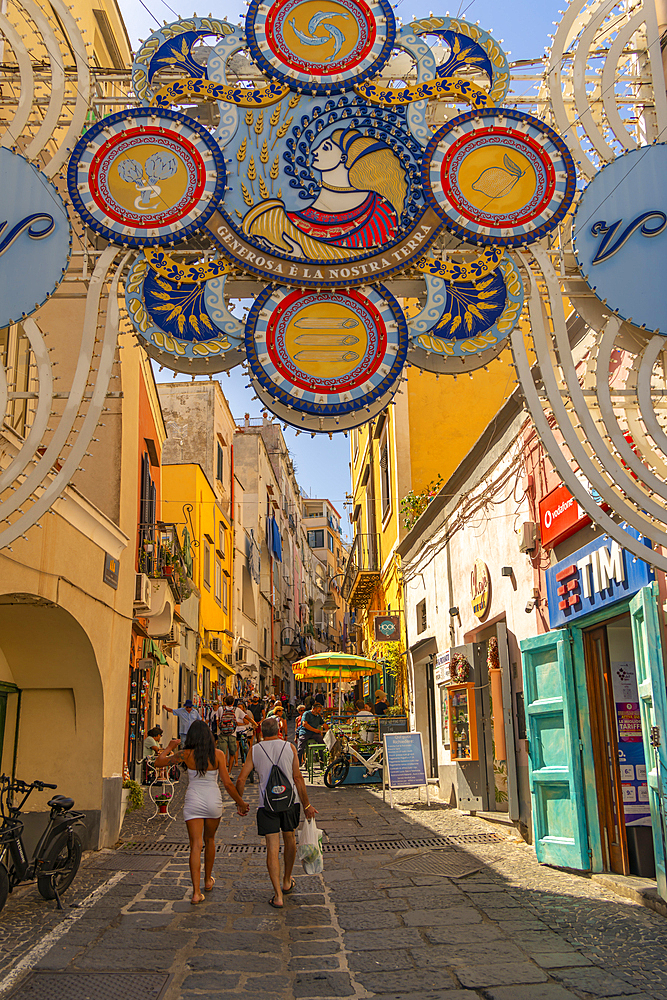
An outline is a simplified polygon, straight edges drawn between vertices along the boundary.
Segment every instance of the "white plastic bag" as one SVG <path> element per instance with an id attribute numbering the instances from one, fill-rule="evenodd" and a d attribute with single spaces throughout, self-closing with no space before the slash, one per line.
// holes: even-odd
<path id="1" fill-rule="evenodd" d="M 316 826 L 314 819 L 304 821 L 299 834 L 299 842 L 297 852 L 297 859 L 301 861 L 306 875 L 320 874 L 323 870 L 322 833 Z"/>
<path id="2" fill-rule="evenodd" d="M 327 732 L 324 737 L 324 743 L 327 749 L 331 750 L 336 741 L 336 737 L 334 732 L 330 728 Z"/>

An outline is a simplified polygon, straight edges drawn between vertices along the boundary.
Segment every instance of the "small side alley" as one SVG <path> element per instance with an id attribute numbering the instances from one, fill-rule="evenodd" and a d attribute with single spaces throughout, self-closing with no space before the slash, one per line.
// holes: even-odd
<path id="1" fill-rule="evenodd" d="M 245 1000 L 252 995 L 267 1000 L 379 997 L 386 1000 L 543 1000 L 632 997 L 636 1000 L 667 1000 L 667 956 L 664 917 L 612 893 L 599 881 L 538 865 L 532 849 L 502 829 L 443 805 L 415 801 L 417 792 L 402 793 L 394 810 L 369 788 L 347 787 L 332 792 L 315 785 L 309 790 L 325 837 L 324 875 L 305 877 L 297 861 L 295 890 L 281 913 L 272 910 L 264 854 L 251 820 L 241 820 L 229 804 L 219 831 L 215 887 L 202 906 L 192 908 L 185 829 L 182 819 L 146 819 L 146 808 L 127 816 L 118 850 L 88 855 L 60 913 L 30 886 L 13 895 L 0 918 L 0 997 L 37 1000 L 48 997 L 131 997 L 135 1000 Z M 256 805 L 256 785 L 246 790 L 252 806 Z M 172 807 L 179 816 L 181 788 Z"/>

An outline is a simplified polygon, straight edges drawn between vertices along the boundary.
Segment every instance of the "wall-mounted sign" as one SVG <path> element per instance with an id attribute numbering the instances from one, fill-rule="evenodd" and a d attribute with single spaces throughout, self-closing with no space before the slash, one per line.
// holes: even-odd
<path id="1" fill-rule="evenodd" d="M 448 683 L 451 678 L 451 653 L 449 649 L 437 654 L 435 662 L 434 680 L 437 685 Z"/>
<path id="2" fill-rule="evenodd" d="M 540 532 L 541 542 L 544 547 L 551 547 L 564 540 L 592 521 L 564 485 L 560 485 L 553 490 L 539 502 Z"/>
<path id="3" fill-rule="evenodd" d="M 638 148 L 617 158 L 603 168 L 593 179 L 584 192 L 576 211 L 574 226 L 574 245 L 578 263 L 589 286 L 606 305 L 623 319 L 656 332 L 667 334 L 667 317 L 664 305 L 664 277 L 667 270 L 667 199 L 664 180 L 667 169 L 667 146 L 663 143 Z"/>
<path id="4" fill-rule="evenodd" d="M 400 616 L 377 613 L 374 619 L 374 637 L 377 642 L 400 641 Z"/>
<path id="5" fill-rule="evenodd" d="M 546 575 L 550 627 L 554 628 L 568 624 L 585 615 L 628 598 L 632 596 L 653 580 L 654 575 L 648 563 L 635 557 L 616 542 L 602 536 L 548 569 Z M 636 538 L 640 538 L 638 532 L 631 528 L 625 529 Z M 651 547 L 650 541 L 645 539 L 646 547 Z"/>
<path id="6" fill-rule="evenodd" d="M 51 296 L 62 280 L 68 264 L 71 245 L 71 231 L 66 208 L 57 190 L 38 169 L 21 156 L 5 148 L 0 148 L 0 273 L 0 328 L 29 316 Z"/>
<path id="7" fill-rule="evenodd" d="M 119 560 L 105 553 L 105 558 L 103 574 L 103 582 L 111 587 L 116 591 L 118 587 L 119 577 Z"/>
<path id="8" fill-rule="evenodd" d="M 491 601 L 491 580 L 488 567 L 484 562 L 476 559 L 471 574 L 471 594 L 472 608 L 475 615 L 481 620 L 485 618 L 489 610 Z"/>

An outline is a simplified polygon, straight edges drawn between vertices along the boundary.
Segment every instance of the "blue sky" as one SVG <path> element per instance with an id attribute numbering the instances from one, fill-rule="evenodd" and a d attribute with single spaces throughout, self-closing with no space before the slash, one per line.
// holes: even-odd
<path id="1" fill-rule="evenodd" d="M 449 14 L 480 22 L 480 26 L 491 32 L 498 41 L 504 40 L 503 48 L 511 53 L 510 59 L 525 59 L 542 56 L 549 34 L 555 31 L 551 23 L 559 18 L 557 0 L 507 0 L 502 4 L 488 0 L 451 0 L 449 7 L 436 7 L 435 13 Z M 345 495 L 350 489 L 349 466 L 349 439 L 340 434 L 333 436 L 333 440 L 321 435 L 312 439 L 304 433 L 297 437 L 289 427 L 284 433 L 298 470 L 298 480 L 309 495 L 328 497 L 342 514 Z M 163 22 L 192 15 L 197 5 L 181 0 L 119 0 L 131 40 L 135 47 Z M 235 417 L 241 420 L 247 411 L 252 416 L 260 416 L 260 404 L 252 401 L 252 391 L 245 388 L 248 379 L 238 367 L 228 375 L 219 376 L 221 383 Z M 226 17 L 231 21 L 238 21 L 246 7 L 240 0 L 207 0 L 205 13 Z M 428 16 L 434 5 L 433 0 L 400 0 L 395 6 L 397 16 L 408 22 L 413 16 Z M 170 381 L 172 375 L 165 370 L 161 374 L 156 371 L 157 381 Z"/>

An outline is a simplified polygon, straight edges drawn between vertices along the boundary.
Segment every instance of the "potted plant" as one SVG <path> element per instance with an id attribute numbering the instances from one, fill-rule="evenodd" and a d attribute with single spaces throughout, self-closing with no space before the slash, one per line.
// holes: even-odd
<path id="1" fill-rule="evenodd" d="M 171 792 L 164 791 L 155 796 L 155 801 L 158 806 L 159 812 L 161 814 L 166 814 L 168 808 L 169 802 L 172 796 Z"/>
<path id="2" fill-rule="evenodd" d="M 143 791 L 139 783 L 131 779 L 127 778 L 123 781 L 121 797 L 121 819 L 120 823 L 121 827 L 126 813 L 142 808 L 144 804 L 144 798 Z"/>

